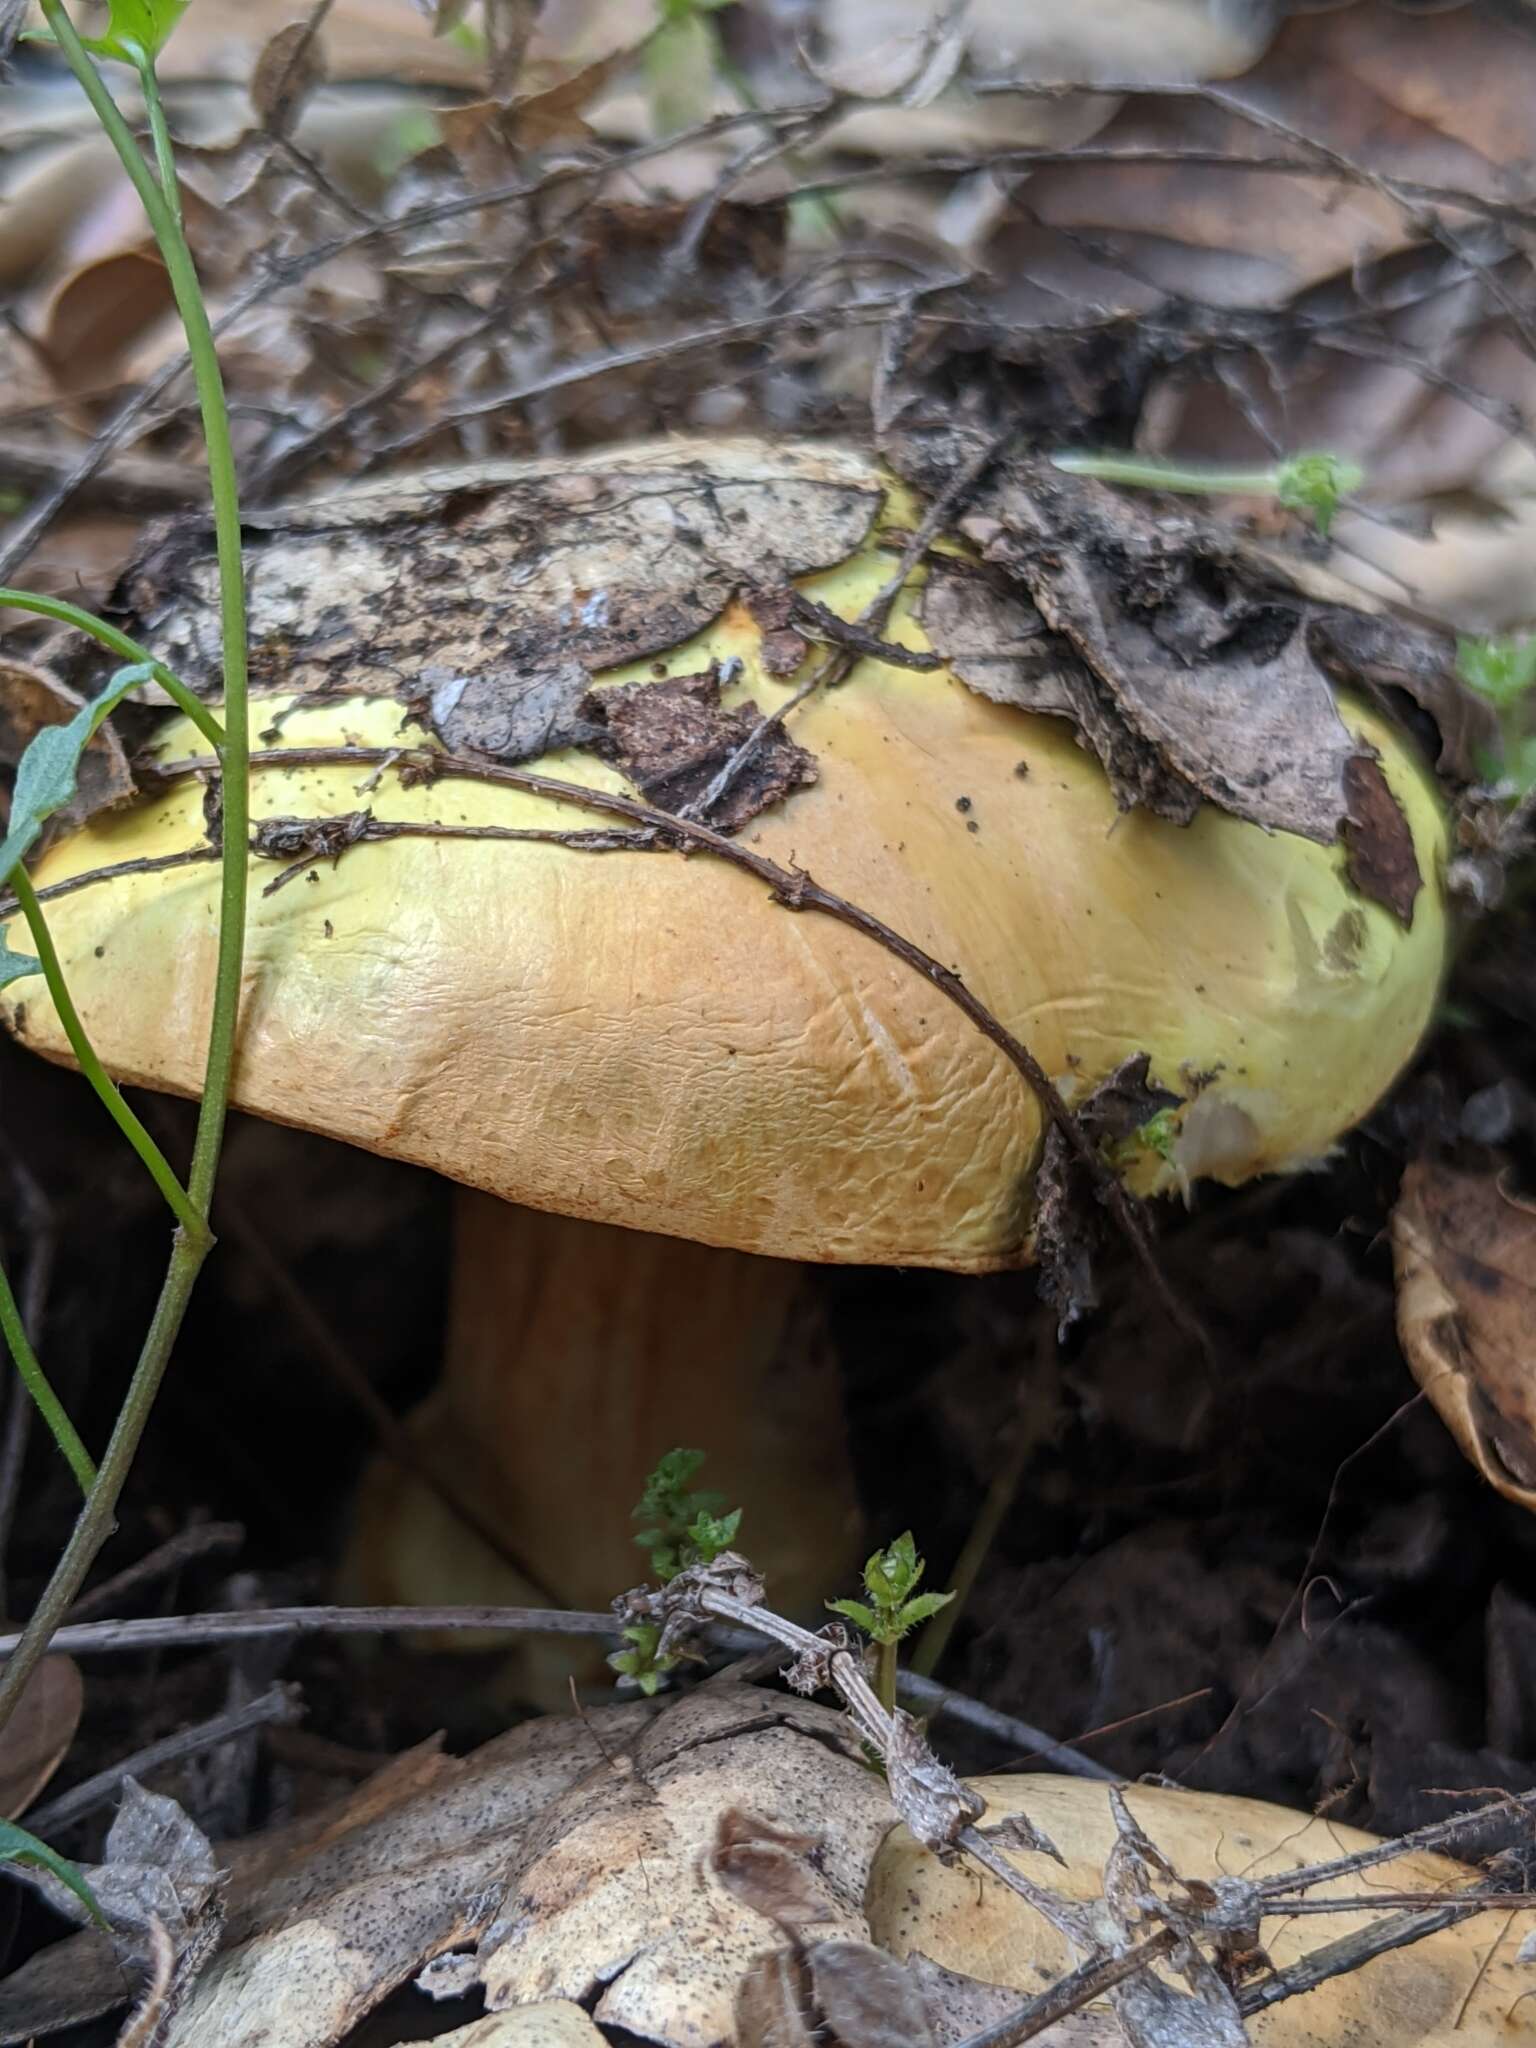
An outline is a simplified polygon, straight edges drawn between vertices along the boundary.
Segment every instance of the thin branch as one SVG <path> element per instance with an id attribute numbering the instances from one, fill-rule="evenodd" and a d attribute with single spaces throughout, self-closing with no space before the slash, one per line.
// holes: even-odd
<path id="1" fill-rule="evenodd" d="M 277 1683 L 255 1699 L 146 1746 L 133 1755 L 81 1782 L 28 1814 L 28 1828 L 46 1840 L 112 1800 L 120 1790 L 125 1777 L 143 1778 L 146 1774 L 266 1725 L 292 1725 L 303 1717 L 296 1686 Z"/>
<path id="2" fill-rule="evenodd" d="M 86 1591 L 69 1610 L 70 1623 L 79 1623 L 146 1586 L 178 1573 L 188 1565 L 222 1552 L 238 1552 L 245 1542 L 244 1526 L 233 1522 L 209 1522 L 191 1524 L 125 1568 Z"/>
<path id="3" fill-rule="evenodd" d="M 49 1648 L 75 1655 L 118 1653 L 280 1637 L 459 1630 L 615 1637 L 618 1629 L 612 1614 L 496 1606 L 404 1606 L 334 1607 L 317 1606 L 226 1612 L 63 1625 L 53 1636 Z M 0 1636 L 0 1658 L 8 1657 L 23 1639 L 20 1630 Z"/>

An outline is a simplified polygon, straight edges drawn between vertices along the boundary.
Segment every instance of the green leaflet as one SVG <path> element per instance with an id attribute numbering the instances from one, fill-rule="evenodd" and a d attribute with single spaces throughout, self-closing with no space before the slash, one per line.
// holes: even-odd
<path id="1" fill-rule="evenodd" d="M 154 675 L 154 664 L 137 663 L 115 672 L 100 695 L 64 724 L 42 727 L 29 743 L 18 764 L 9 830 L 0 846 L 0 879 L 9 875 L 35 843 L 47 818 L 70 802 L 76 792 L 79 758 L 102 722 L 129 690 Z"/>
<path id="2" fill-rule="evenodd" d="M 25 976 L 42 973 L 41 963 L 34 957 L 14 952 L 9 947 L 4 938 L 0 936 L 0 989 Z"/>
<path id="3" fill-rule="evenodd" d="M 27 1864 L 47 1871 L 70 1890 L 84 1905 L 99 1926 L 106 1923 L 94 1895 L 77 1867 L 13 1822 L 0 1820 L 0 1863 L 7 1862 Z"/>

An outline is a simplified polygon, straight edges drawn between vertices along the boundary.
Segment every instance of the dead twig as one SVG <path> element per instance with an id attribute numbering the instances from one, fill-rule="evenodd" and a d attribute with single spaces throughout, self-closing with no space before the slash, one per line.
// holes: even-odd
<path id="1" fill-rule="evenodd" d="M 611 1615 L 573 1611 L 486 1606 L 404 1606 L 340 1607 L 313 1606 L 161 1617 L 64 1625 L 53 1637 L 49 1648 L 73 1655 L 130 1652 L 285 1636 L 463 1630 L 572 1636 L 614 1636 L 616 1627 Z M 0 1636 L 0 1659 L 9 1656 L 21 1642 L 21 1630 Z"/>
<path id="2" fill-rule="evenodd" d="M 226 1711 L 150 1745 L 89 1778 L 29 1813 L 28 1827 L 46 1840 L 115 1799 L 126 1777 L 141 1779 L 151 1772 L 267 1725 L 292 1726 L 303 1717 L 297 1687 L 278 1683 L 243 1706 Z"/>
<path id="3" fill-rule="evenodd" d="M 113 1605 L 144 1586 L 175 1574 L 188 1564 L 221 1552 L 238 1552 L 246 1540 L 243 1526 L 234 1522 L 204 1522 L 190 1525 L 127 1567 L 83 1593 L 70 1610 L 70 1622 L 79 1623 Z"/>

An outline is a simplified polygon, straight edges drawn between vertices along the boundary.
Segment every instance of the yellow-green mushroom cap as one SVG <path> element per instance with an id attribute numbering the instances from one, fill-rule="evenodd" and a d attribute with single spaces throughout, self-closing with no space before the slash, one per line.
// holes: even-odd
<path id="1" fill-rule="evenodd" d="M 774 901 L 759 880 L 711 856 L 422 835 L 354 846 L 265 894 L 279 869 L 253 861 L 242 1031 L 232 1099 L 245 1109 L 426 1166 L 515 1203 L 784 1258 L 990 1270 L 1028 1257 L 1042 1110 L 1009 1061 L 927 979 L 865 935 Z M 1182 1105 L 1128 1172 L 1142 1188 L 1205 1175 L 1229 1183 L 1314 1162 L 1392 1085 L 1429 1021 L 1445 956 L 1444 819 L 1427 772 L 1385 719 L 1358 702 L 1341 706 L 1408 819 L 1423 880 L 1410 925 L 1354 889 L 1341 849 L 1262 830 L 1206 805 L 1188 828 L 1117 807 L 1105 774 L 1065 721 L 986 700 L 944 668 L 919 672 L 869 658 L 793 712 L 792 735 L 815 758 L 817 777 L 746 824 L 743 844 L 812 875 L 951 968 L 1077 1102 L 1134 1054 Z M 124 874 L 58 897 L 47 910 L 81 1018 L 120 1080 L 190 1094 L 199 1089 L 217 933 L 217 868 L 211 863 Z M 367 807 L 377 820 L 544 829 L 612 827 L 613 819 L 488 782 L 448 777 L 410 785 L 395 766 L 301 760 L 253 773 L 253 816 L 335 817 Z M 860 456 L 729 443 L 684 451 L 698 475 L 832 477 L 878 495 L 879 517 L 843 562 L 796 579 L 821 602 L 852 620 L 891 572 L 892 543 L 916 518 L 904 489 Z M 187 776 L 78 829 L 37 864 L 39 886 L 196 847 L 203 837 L 203 786 Z M 382 690 L 319 702 L 268 693 L 252 705 L 253 744 L 263 750 L 421 747 L 423 733 Z M 672 677 L 728 663 L 724 703 L 778 707 L 804 677 L 768 673 L 763 626 L 734 598 L 711 624 L 664 654 Z M 7 1026 L 46 1057 L 67 1058 L 63 1031 L 39 978 L 0 996 Z M 621 773 L 586 749 L 565 749 L 528 765 L 603 790 L 629 789 Z M 888 637 L 924 650 L 916 569 L 894 609 Z M 189 724 L 173 717 L 160 737 L 162 764 L 206 751 Z M 597 687 L 653 678 L 651 657 L 598 674 Z M 644 449 L 599 458 L 609 472 L 657 464 Z M 501 489 L 560 468 L 501 469 Z"/>

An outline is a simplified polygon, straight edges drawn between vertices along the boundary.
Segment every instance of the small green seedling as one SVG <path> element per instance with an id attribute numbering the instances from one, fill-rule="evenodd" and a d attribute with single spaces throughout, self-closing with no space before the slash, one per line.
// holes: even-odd
<path id="1" fill-rule="evenodd" d="M 1320 535 L 1327 537 L 1341 499 L 1361 489 L 1366 473 L 1355 463 L 1326 450 L 1294 454 L 1266 467 L 1244 468 L 1206 467 L 1135 454 L 1062 452 L 1051 457 L 1052 465 L 1064 472 L 1133 487 L 1194 494 L 1272 497 L 1286 508 L 1310 513 Z"/>
<path id="2" fill-rule="evenodd" d="M 724 1497 L 712 1491 L 691 1489 L 690 1483 L 706 1458 L 704 1452 L 676 1447 L 664 1455 L 649 1475 L 632 1517 L 640 1525 L 633 1540 L 649 1554 L 654 1577 L 666 1584 L 691 1566 L 712 1563 L 734 1544 L 743 1513 L 739 1508 L 723 1513 Z M 623 1637 L 632 1647 L 608 1657 L 609 1667 L 649 1697 L 657 1691 L 664 1677 L 681 1661 L 675 1654 L 658 1655 L 661 1630 L 658 1624 L 644 1623 L 625 1627 Z"/>
<path id="3" fill-rule="evenodd" d="M 902 1533 L 887 1549 L 874 1552 L 867 1561 L 862 1581 L 869 1600 L 844 1599 L 827 1602 L 828 1609 L 852 1622 L 875 1647 L 875 1689 L 889 1712 L 896 1703 L 897 1646 L 912 1630 L 948 1605 L 955 1597 L 954 1592 L 920 1593 L 916 1590 L 926 1569 L 910 1531 Z"/>
<path id="4" fill-rule="evenodd" d="M 1536 789 L 1536 722 L 1533 718 L 1536 696 L 1536 636 L 1461 636 L 1457 644 L 1457 670 L 1464 684 L 1492 707 L 1498 726 L 1498 748 L 1479 764 L 1489 782 L 1503 787 L 1516 803 Z"/>

